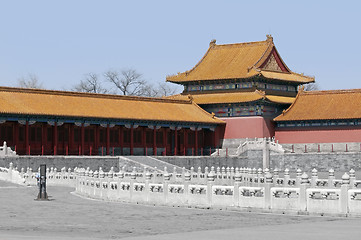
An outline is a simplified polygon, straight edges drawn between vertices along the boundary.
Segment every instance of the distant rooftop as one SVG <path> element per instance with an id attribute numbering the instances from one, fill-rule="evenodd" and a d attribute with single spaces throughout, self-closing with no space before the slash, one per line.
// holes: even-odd
<path id="1" fill-rule="evenodd" d="M 279 116 L 274 119 L 276 121 L 291 121 L 314 120 L 360 119 L 361 119 L 361 89 L 352 89 L 348 90 L 340 90 L 318 91 L 306 91 L 300 90 L 293 104 Z"/>

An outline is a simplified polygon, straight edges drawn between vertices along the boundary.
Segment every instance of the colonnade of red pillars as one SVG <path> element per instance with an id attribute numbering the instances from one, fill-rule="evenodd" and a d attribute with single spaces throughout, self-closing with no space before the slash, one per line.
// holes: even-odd
<path id="1" fill-rule="evenodd" d="M 163 152 L 159 154 L 168 155 L 203 155 L 204 151 L 209 152 L 217 146 L 215 132 L 209 130 L 193 128 L 193 130 L 186 128 L 177 128 L 157 127 L 153 126 L 147 127 L 140 127 L 132 125 L 125 126 L 103 125 L 77 125 L 66 123 L 61 123 L 53 122 L 50 126 L 47 122 L 32 124 L 27 120 L 24 125 L 17 122 L 8 122 L 0 126 L 0 141 L 7 141 L 8 146 L 12 146 L 20 155 L 123 155 L 123 149 L 130 149 L 128 154 L 133 155 L 136 148 L 139 156 L 139 149 L 144 149 L 143 154 L 148 156 L 148 149 L 152 149 L 153 155 L 157 155 L 157 149 L 162 148 Z M 141 140 L 135 141 L 135 131 L 140 131 Z M 126 130 L 129 135 L 126 142 L 125 140 Z M 76 132 L 80 133 L 78 137 Z M 87 128 L 89 133 L 86 134 Z"/>

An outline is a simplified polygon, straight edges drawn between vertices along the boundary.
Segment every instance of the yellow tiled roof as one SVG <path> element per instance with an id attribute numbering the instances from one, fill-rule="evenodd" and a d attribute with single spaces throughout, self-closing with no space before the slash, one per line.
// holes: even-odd
<path id="1" fill-rule="evenodd" d="M 285 111 L 273 120 L 278 121 L 316 120 L 347 119 L 361 119 L 361 89 L 351 89 L 349 90 L 316 91 L 300 91 L 297 96 L 293 104 Z"/>
<path id="2" fill-rule="evenodd" d="M 288 97 L 280 96 L 270 95 L 266 95 L 266 98 L 270 101 L 275 103 L 286 104 L 292 104 L 294 102 L 295 98 L 296 97 Z"/>
<path id="3" fill-rule="evenodd" d="M 161 121 L 184 122 L 190 122 L 216 124 L 222 124 L 224 122 L 208 113 L 195 104 L 190 101 L 155 98 L 137 97 L 113 95 L 82 93 L 43 90 L 0 87 L 0 114 L 42 115 L 47 116 L 79 117 L 92 118 L 97 118 L 121 120 L 140 120 Z"/>
<path id="4" fill-rule="evenodd" d="M 194 102 L 200 105 L 205 104 L 233 103 L 238 103 L 251 102 L 256 101 L 262 99 L 268 100 L 272 102 L 283 104 L 292 104 L 295 98 L 291 97 L 286 97 L 269 95 L 265 95 L 265 93 L 257 90 L 253 92 L 241 92 L 219 93 L 210 93 L 200 94 L 184 95 L 180 94 L 167 97 L 165 98 L 172 99 L 180 99 L 184 100 L 192 98 Z"/>
<path id="5" fill-rule="evenodd" d="M 286 72 L 276 72 L 266 71 L 260 67 L 263 65 L 275 48 L 272 37 L 268 36 L 268 40 L 264 41 L 243 43 L 234 44 L 216 45 L 215 42 L 211 42 L 210 46 L 206 53 L 203 57 L 191 70 L 171 76 L 166 77 L 169 82 L 180 83 L 194 81 L 210 80 L 239 79 L 248 78 L 259 75 L 268 78 L 273 78 L 281 80 L 304 83 L 314 82 L 314 78 L 294 73 L 290 71 L 281 59 L 282 63 L 288 71 Z"/>

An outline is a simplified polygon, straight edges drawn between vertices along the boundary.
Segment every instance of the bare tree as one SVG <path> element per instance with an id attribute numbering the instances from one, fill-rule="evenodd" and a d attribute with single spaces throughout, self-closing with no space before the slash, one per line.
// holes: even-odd
<path id="1" fill-rule="evenodd" d="M 126 69 L 119 72 L 118 71 L 110 70 L 105 73 L 104 74 L 106 81 L 107 81 L 113 84 L 122 95 L 147 96 L 150 94 L 148 87 L 149 87 L 144 79 L 142 79 L 142 74 L 138 73 L 136 70 L 132 69 Z"/>
<path id="2" fill-rule="evenodd" d="M 17 80 L 17 86 L 23 88 L 43 89 L 43 85 L 40 81 L 39 83 L 38 77 L 34 74 L 29 74 L 25 77 L 22 77 Z"/>
<path id="3" fill-rule="evenodd" d="M 99 78 L 97 74 L 93 73 L 89 73 L 87 74 L 86 74 L 84 79 L 80 81 L 80 83 L 74 86 L 73 89 L 73 90 L 81 92 L 95 93 L 99 93 L 103 94 L 105 93 L 109 93 L 109 90 L 103 87 L 103 83 L 102 82 Z"/>
<path id="4" fill-rule="evenodd" d="M 307 91 L 313 91 L 320 90 L 320 88 L 318 84 L 316 83 L 311 83 L 303 85 L 304 86 L 304 90 Z"/>
<path id="5" fill-rule="evenodd" d="M 168 83 L 166 82 L 162 83 L 158 83 L 158 88 L 154 91 L 157 93 L 156 96 L 160 97 L 174 95 L 177 91 L 177 89 Z"/>
<path id="6" fill-rule="evenodd" d="M 83 92 L 102 93 L 106 93 L 126 95 L 140 96 L 151 97 L 159 97 L 173 95 L 177 90 L 176 88 L 167 83 L 157 83 L 156 87 L 148 82 L 142 78 L 142 74 L 133 69 L 126 69 L 121 71 L 109 70 L 103 74 L 105 80 L 101 80 L 98 74 L 92 73 L 86 74 L 84 79 L 78 84 L 73 87 L 72 90 Z"/>

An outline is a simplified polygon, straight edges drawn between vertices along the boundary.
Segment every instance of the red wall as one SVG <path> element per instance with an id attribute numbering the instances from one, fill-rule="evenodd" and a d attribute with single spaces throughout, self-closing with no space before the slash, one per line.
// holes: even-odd
<path id="1" fill-rule="evenodd" d="M 296 130 L 292 129 L 288 130 L 276 130 L 275 135 L 275 139 L 279 141 L 279 143 L 325 143 L 348 142 L 361 142 L 361 130 L 354 127 L 351 128 L 333 129 L 306 129 Z"/>
<path id="2" fill-rule="evenodd" d="M 226 124 L 224 135 L 224 139 L 234 139 L 247 138 L 251 138 L 274 137 L 274 126 L 271 120 L 265 119 L 259 116 L 254 116 L 250 117 L 243 117 L 221 118 Z"/>

